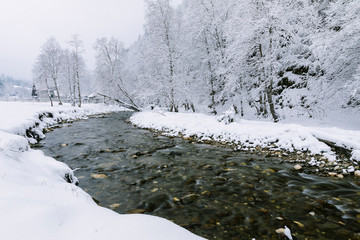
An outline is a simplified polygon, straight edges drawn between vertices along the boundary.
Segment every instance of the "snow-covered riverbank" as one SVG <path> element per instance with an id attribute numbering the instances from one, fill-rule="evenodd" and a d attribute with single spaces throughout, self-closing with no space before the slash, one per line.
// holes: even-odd
<path id="1" fill-rule="evenodd" d="M 35 141 L 31 137 L 25 138 L 28 129 L 32 128 L 32 132 L 41 135 L 43 129 L 60 121 L 64 121 L 85 118 L 89 115 L 121 111 L 121 108 L 101 105 L 85 105 L 81 109 L 68 106 L 59 106 L 52 108 L 42 103 L 18 103 L 0 102 L 0 190 L 0 239 L 16 240 L 25 239 L 31 240 L 66 239 L 131 239 L 135 240 L 142 239 L 181 239 L 185 240 L 192 239 L 203 239 L 164 219 L 145 215 L 120 215 L 110 210 L 97 206 L 90 196 L 80 188 L 75 185 L 77 180 L 72 171 L 67 165 L 46 156 L 40 150 L 32 150 L 29 146 L 28 141 Z"/>
<path id="2" fill-rule="evenodd" d="M 133 124 L 139 127 L 156 130 L 172 136 L 182 136 L 186 138 L 194 138 L 201 141 L 214 141 L 228 143 L 238 149 L 245 150 L 249 150 L 269 148 L 275 155 L 280 152 L 299 153 L 299 162 L 306 164 L 325 171 L 333 176 L 343 177 L 345 175 L 360 174 L 359 168 L 360 156 L 360 130 L 347 130 L 336 127 L 319 127 L 303 126 L 299 124 L 276 123 L 261 121 L 253 121 L 241 119 L 235 119 L 235 122 L 228 122 L 230 116 L 225 116 L 216 117 L 202 114 L 186 113 L 150 112 L 142 112 L 134 114 L 130 119 Z M 346 161 L 336 156 L 329 144 L 340 147 L 349 151 L 350 156 Z"/>

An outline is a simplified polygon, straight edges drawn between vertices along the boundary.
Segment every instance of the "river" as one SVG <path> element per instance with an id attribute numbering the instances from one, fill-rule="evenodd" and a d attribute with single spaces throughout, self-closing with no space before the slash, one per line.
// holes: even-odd
<path id="1" fill-rule="evenodd" d="M 156 215 L 170 220 L 205 238 L 229 240 L 246 239 L 285 239 L 275 230 L 286 226 L 290 228 L 295 239 L 360 239 L 360 180 L 352 177 L 337 179 L 296 172 L 291 164 L 284 163 L 281 158 L 267 158 L 260 154 L 245 152 L 235 152 L 229 149 L 211 145 L 201 144 L 188 140 L 165 137 L 158 134 L 136 128 L 127 122 L 132 113 L 123 112 L 66 124 L 46 134 L 46 138 L 33 148 L 41 149 L 47 155 L 66 163 L 73 169 L 77 169 L 75 173 L 80 182 L 80 187 L 86 191 L 102 206 L 110 208 L 119 213 L 136 213 Z"/>

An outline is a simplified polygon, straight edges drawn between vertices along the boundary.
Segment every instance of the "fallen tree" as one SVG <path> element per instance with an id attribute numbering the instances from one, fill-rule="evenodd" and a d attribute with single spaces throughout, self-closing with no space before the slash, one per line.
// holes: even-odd
<path id="1" fill-rule="evenodd" d="M 117 98 L 112 97 L 99 92 L 97 93 L 100 97 L 101 96 L 105 98 L 109 98 L 107 99 L 114 101 L 118 103 L 124 107 L 128 108 L 137 112 L 140 112 L 141 111 L 139 107 L 132 101 L 131 100 L 132 104 L 127 103 Z"/>

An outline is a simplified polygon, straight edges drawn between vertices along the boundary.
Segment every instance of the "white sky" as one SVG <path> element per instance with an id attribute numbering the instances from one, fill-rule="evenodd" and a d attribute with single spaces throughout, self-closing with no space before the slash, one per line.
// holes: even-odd
<path id="1" fill-rule="evenodd" d="M 129 46 L 143 33 L 144 15 L 144 4 L 143 0 L 0 0 L 0 73 L 18 78 L 31 80 L 32 76 L 32 67 L 36 59 L 40 52 L 40 47 L 50 36 L 54 36 L 60 43 L 64 47 L 68 47 L 66 43 L 74 33 L 79 34 L 81 39 L 84 43 L 86 51 L 84 55 L 89 69 L 93 70 L 95 61 L 94 56 L 93 46 L 97 38 L 114 36 L 124 42 L 125 46 Z M 182 0 L 174 0 L 178 3 Z"/>

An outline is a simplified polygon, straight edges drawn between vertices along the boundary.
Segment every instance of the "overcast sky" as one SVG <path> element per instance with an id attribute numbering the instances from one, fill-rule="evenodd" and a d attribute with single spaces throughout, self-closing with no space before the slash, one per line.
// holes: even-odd
<path id="1" fill-rule="evenodd" d="M 32 75 L 31 71 L 36 58 L 39 54 L 41 45 L 51 36 L 55 37 L 63 47 L 67 47 L 66 43 L 74 33 L 79 34 L 84 43 L 86 50 L 85 56 L 88 68 L 92 70 L 94 66 L 94 55 L 93 46 L 97 38 L 114 36 L 124 42 L 126 47 L 130 45 L 143 33 L 144 15 L 144 0 L 0 0 L 0 74 L 8 75 L 18 78 L 31 80 Z M 173 0 L 178 4 L 182 0 Z"/>

